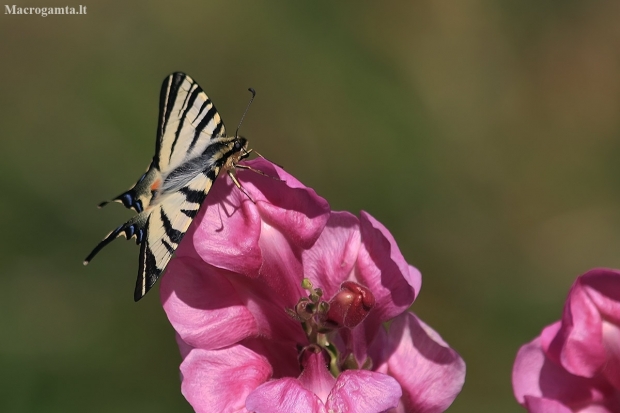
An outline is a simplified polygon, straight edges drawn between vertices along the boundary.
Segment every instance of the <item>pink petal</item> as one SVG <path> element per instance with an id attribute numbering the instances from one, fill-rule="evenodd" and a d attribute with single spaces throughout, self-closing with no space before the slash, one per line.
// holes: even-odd
<path id="1" fill-rule="evenodd" d="M 216 269 L 205 264 L 198 260 L 186 257 L 172 259 L 168 266 L 167 272 L 161 281 L 160 291 L 163 307 L 172 325 L 184 342 L 194 347 L 200 347 L 204 349 L 215 349 L 225 347 L 235 343 L 249 336 L 258 334 L 258 327 L 255 319 L 250 311 L 244 306 L 230 281 Z"/>
<path id="2" fill-rule="evenodd" d="M 266 359 L 273 370 L 272 377 L 274 379 L 285 377 L 297 377 L 301 373 L 298 356 L 298 350 L 295 345 L 289 341 L 278 340 L 274 340 L 262 337 L 250 338 L 244 340 L 240 343 Z"/>
<path id="3" fill-rule="evenodd" d="M 417 293 L 416 289 L 421 285 L 421 278 L 419 272 L 412 271 L 400 252 L 394 239 L 385 227 L 363 210 L 360 214 L 360 227 L 362 242 L 357 264 L 358 282 L 371 290 L 375 296 L 376 304 L 366 323 L 370 323 L 376 326 L 406 311 L 413 302 Z"/>
<path id="4" fill-rule="evenodd" d="M 293 308 L 301 297 L 307 295 L 301 287 L 301 283 L 303 276 L 303 270 L 301 262 L 301 249 L 294 245 L 275 227 L 263 222 L 261 226 L 261 237 L 259 243 L 260 248 L 263 253 L 263 261 L 260 271 L 260 279 L 276 294 L 283 300 L 288 308 Z"/>
<path id="5" fill-rule="evenodd" d="M 590 379 L 573 375 L 546 356 L 539 337 L 521 347 L 517 355 L 513 369 L 512 377 L 513 389 L 516 398 L 523 406 L 528 406 L 528 398 L 555 400 L 569 407 L 583 407 L 590 404 L 609 403 L 607 399 L 614 390 L 599 379 Z M 558 322 L 548 327 L 549 331 L 557 330 Z"/>
<path id="6" fill-rule="evenodd" d="M 230 177 L 224 175 L 216 180 L 204 204 L 186 236 L 192 239 L 192 243 L 183 242 L 177 251 L 177 256 L 193 256 L 197 254 L 206 262 L 217 267 L 252 277 L 258 276 L 263 260 L 265 251 L 260 250 L 270 245 L 268 238 L 259 244 L 259 239 L 265 236 L 264 229 L 272 227 L 281 234 L 290 246 L 294 254 L 299 254 L 301 249 L 310 248 L 319 236 L 329 216 L 329 204 L 310 188 L 306 187 L 282 169 L 263 159 L 241 163 L 263 172 L 270 177 L 252 171 L 238 170 L 237 178 L 256 203 L 251 202 L 245 194 L 234 186 Z M 277 276 L 290 276 L 288 272 Z M 300 280 L 301 274 L 295 274 Z M 275 243 L 274 248 L 281 246 Z M 301 261 L 298 255 L 295 260 Z"/>
<path id="7" fill-rule="evenodd" d="M 524 405 L 529 413 L 573 413 L 573 411 L 567 407 L 556 401 L 548 399 L 527 396 Z"/>
<path id="8" fill-rule="evenodd" d="M 618 270 L 603 268 L 598 268 L 589 271 L 578 278 L 577 282 L 583 285 L 592 301 L 598 309 L 600 313 L 604 315 L 605 319 L 616 324 L 620 324 L 620 271 Z"/>
<path id="9" fill-rule="evenodd" d="M 603 324 L 603 338 L 607 356 L 607 362 L 603 369 L 602 373 L 615 388 L 620 390 L 620 328 L 615 324 L 604 321 Z"/>
<path id="10" fill-rule="evenodd" d="M 620 271 L 601 268 L 589 271 L 585 274 L 578 278 L 577 282 L 583 285 L 589 297 L 602 316 L 603 320 L 601 324 L 603 346 L 605 350 L 606 360 L 602 368 L 603 373 L 607 378 L 616 388 L 620 389 Z"/>
<path id="11" fill-rule="evenodd" d="M 328 299 L 338 291 L 342 282 L 350 278 L 352 272 L 356 262 L 361 242 L 361 237 L 359 229 L 359 220 L 352 214 L 343 211 L 341 212 L 332 212 L 326 225 L 319 238 L 312 248 L 303 252 L 302 256 L 304 269 L 304 276 L 310 279 L 315 287 L 323 288 L 324 296 Z"/>
<path id="12" fill-rule="evenodd" d="M 322 352 L 316 353 L 308 350 L 303 353 L 304 358 L 302 361 L 304 367 L 302 372 L 299 377 L 299 381 L 303 387 L 317 395 L 322 402 L 325 403 L 336 381 L 336 379 L 328 371 L 326 362 Z"/>
<path id="13" fill-rule="evenodd" d="M 458 354 L 447 345 L 437 333 L 411 313 L 407 312 L 394 319 L 388 333 L 391 356 L 388 361 L 389 373 L 401 384 L 403 391 L 403 403 L 408 411 L 414 411 L 418 413 L 427 413 L 442 412 L 448 408 L 461 390 L 465 377 L 465 364 Z"/>
<path id="14" fill-rule="evenodd" d="M 260 218 L 260 234 L 258 242 L 262 260 L 258 273 L 263 281 L 284 300 L 288 307 L 294 306 L 300 297 L 305 294 L 300 285 L 303 275 L 301 257 L 303 250 L 311 247 L 317 240 L 329 217 L 329 204 L 311 189 L 306 187 L 282 169 L 262 159 L 258 159 L 246 164 L 273 177 L 283 179 L 278 181 L 251 171 L 239 170 L 239 178 L 245 189 L 254 197 Z"/>
<path id="15" fill-rule="evenodd" d="M 183 340 L 178 333 L 176 334 L 175 335 L 175 341 L 176 341 L 179 348 L 179 351 L 182 359 L 186 358 L 190 351 L 194 349 L 194 347 L 184 342 Z"/>
<path id="16" fill-rule="evenodd" d="M 288 317 L 284 311 L 285 303 L 266 286 L 259 281 L 210 266 L 200 260 L 186 257 L 172 259 L 166 274 L 161 281 L 160 293 L 164 309 L 171 323 L 184 342 L 192 346 L 207 349 L 222 348 L 249 337 L 261 336 L 275 339 L 288 343 L 305 343 L 305 335 L 297 322 Z"/>
<path id="17" fill-rule="evenodd" d="M 222 350 L 209 350 L 197 349 L 191 350 L 181 365 L 181 372 L 183 377 L 182 392 L 197 413 L 204 413 L 239 412 L 244 411 L 246 397 L 255 389 L 269 378 L 271 374 L 271 368 L 264 358 L 244 347 L 238 345 Z"/>
<path id="18" fill-rule="evenodd" d="M 310 248 L 318 238 L 329 217 L 330 207 L 325 199 L 317 195 L 313 189 L 306 187 L 294 177 L 275 165 L 263 159 L 257 159 L 244 163 L 271 176 L 280 178 L 283 182 L 277 181 L 250 171 L 240 170 L 238 176 L 244 186 L 250 188 L 254 186 L 261 196 L 256 198 L 258 208 L 262 218 L 272 226 L 277 228 L 294 244 L 304 249 Z"/>
<path id="19" fill-rule="evenodd" d="M 260 235 L 261 219 L 256 205 L 249 201 L 243 193 L 234 186 L 229 177 L 225 175 L 217 178 L 206 199 L 176 252 L 177 257 L 197 255 L 206 262 L 217 267 L 252 277 L 256 277 L 262 261 L 262 257 L 258 242 Z M 257 197 L 256 191 L 247 190 L 253 197 Z"/>
<path id="20" fill-rule="evenodd" d="M 317 396 L 312 392 L 304 388 L 297 379 L 289 378 L 277 380 L 264 383 L 247 396 L 245 408 L 249 411 L 255 413 L 327 413 L 323 404 Z"/>
<path id="21" fill-rule="evenodd" d="M 398 382 L 388 375 L 364 370 L 348 370 L 340 374 L 334 387 L 327 400 L 326 407 L 329 412 L 338 413 L 376 413 L 383 412 L 398 405 L 402 392 L 401 387 Z"/>
<path id="22" fill-rule="evenodd" d="M 543 340 L 543 346 L 551 359 L 560 362 L 565 369 L 574 374 L 586 377 L 592 377 L 597 374 L 605 363 L 607 355 L 603 342 L 602 319 L 597 308 L 590 298 L 587 290 L 578 279 L 571 289 L 564 308 L 561 326 L 556 336 L 549 342 Z M 546 340 L 549 334 L 544 334 Z"/>

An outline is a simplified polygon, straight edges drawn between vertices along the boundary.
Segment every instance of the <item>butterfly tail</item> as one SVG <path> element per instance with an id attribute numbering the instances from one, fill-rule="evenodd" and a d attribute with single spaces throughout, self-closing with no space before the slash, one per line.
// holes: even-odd
<path id="1" fill-rule="evenodd" d="M 98 206 L 99 209 L 112 202 L 117 202 L 123 204 L 126 208 L 135 210 L 139 214 L 150 205 L 150 202 L 153 196 L 153 191 L 157 189 L 161 182 L 161 174 L 157 168 L 151 164 L 145 173 L 139 179 L 134 186 L 112 199 L 101 202 Z"/>
<path id="2" fill-rule="evenodd" d="M 138 213 L 143 212 L 144 208 L 141 200 L 133 188 L 125 192 L 110 200 L 104 201 L 98 204 L 98 208 L 102 208 L 108 204 L 112 202 L 116 202 L 120 203 L 124 206 L 129 209 L 133 209 Z"/>
<path id="3" fill-rule="evenodd" d="M 128 240 L 134 237 L 136 238 L 136 244 L 142 244 L 146 236 L 146 225 L 147 219 L 143 214 L 139 214 L 124 224 L 118 227 L 109 233 L 91 252 L 84 260 L 83 264 L 86 265 L 92 260 L 98 252 L 119 236 L 124 236 Z"/>
<path id="4" fill-rule="evenodd" d="M 163 272 L 163 268 L 158 267 L 157 261 L 149 243 L 148 238 L 145 241 L 141 243 L 141 248 L 139 258 L 139 267 L 134 294 L 134 301 L 136 302 L 140 300 L 154 285 Z M 146 222 L 145 229 L 145 233 L 148 229 L 150 219 Z"/>
<path id="5" fill-rule="evenodd" d="M 163 271 L 156 266 L 151 252 L 146 242 L 141 245 L 140 262 L 140 267 L 136 281 L 136 284 L 134 292 L 134 301 L 139 301 L 155 284 Z"/>

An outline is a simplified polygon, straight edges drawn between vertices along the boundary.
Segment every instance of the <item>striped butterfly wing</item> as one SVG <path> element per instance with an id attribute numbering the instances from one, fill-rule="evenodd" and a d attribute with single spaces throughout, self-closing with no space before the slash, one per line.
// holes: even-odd
<path id="1" fill-rule="evenodd" d="M 84 261 L 85 265 L 104 247 L 119 236 L 129 239 L 135 238 L 137 244 L 141 244 L 138 276 L 134 297 L 136 302 L 146 294 L 159 278 L 195 216 L 225 160 L 222 149 L 234 138 L 226 138 L 224 125 L 214 105 L 201 88 L 187 75 L 177 72 L 168 76 L 162 85 L 155 155 L 149 167 L 135 185 L 112 200 L 136 211 L 137 215 L 111 232 L 98 244 Z M 109 202 L 100 203 L 100 208 Z"/>
<path id="2" fill-rule="evenodd" d="M 206 172 L 201 172 L 188 183 L 177 191 L 166 194 L 159 204 L 153 208 L 146 223 L 146 236 L 141 245 L 140 261 L 134 296 L 136 302 L 151 289 L 163 272 L 175 251 L 179 245 L 210 189 L 213 183 L 212 174 L 216 176 L 220 167 L 214 166 Z"/>
<path id="3" fill-rule="evenodd" d="M 162 85 L 160 100 L 160 107 L 156 153 L 153 163 L 164 175 L 186 161 L 201 155 L 209 144 L 212 137 L 219 136 L 226 136 L 225 127 L 214 105 L 197 83 L 185 74 L 177 72 L 169 76 Z"/>
<path id="4" fill-rule="evenodd" d="M 161 88 L 159 113 L 155 155 L 148 169 L 130 189 L 109 201 L 100 202 L 99 207 L 103 207 L 110 202 L 118 202 L 139 213 L 147 208 L 156 194 L 156 190 L 170 172 L 188 160 L 195 158 L 204 152 L 213 137 L 225 137 L 226 133 L 224 124 L 214 105 L 206 94 L 194 80 L 184 73 L 177 72 L 168 76 L 164 81 Z"/>

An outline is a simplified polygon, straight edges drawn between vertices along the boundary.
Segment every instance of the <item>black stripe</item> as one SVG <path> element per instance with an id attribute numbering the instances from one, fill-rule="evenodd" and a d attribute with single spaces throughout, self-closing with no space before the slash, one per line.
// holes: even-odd
<path id="1" fill-rule="evenodd" d="M 180 109 L 179 110 L 179 114 L 176 115 L 179 116 L 180 112 L 180 111 L 186 104 L 191 95 L 190 93 L 186 93 L 186 95 Z M 194 86 L 194 85 L 199 89 L 198 85 L 194 82 L 190 84 L 190 87 L 188 91 L 186 92 L 189 92 Z"/>
<path id="2" fill-rule="evenodd" d="M 171 255 L 173 254 L 175 250 L 168 242 L 163 239 L 161 241 L 164 246 L 168 251 Z"/>
<path id="3" fill-rule="evenodd" d="M 158 268 L 156 263 L 156 259 L 151 249 L 147 246 L 145 251 L 146 255 L 145 260 L 146 268 L 146 272 L 144 275 L 146 279 L 145 286 L 145 294 L 149 291 L 156 282 L 162 272 L 162 270 Z"/>
<path id="4" fill-rule="evenodd" d="M 192 122 L 192 124 L 196 122 L 196 121 L 200 116 L 205 108 L 209 103 L 211 103 L 210 99 L 207 97 L 206 101 L 203 104 L 197 114 L 195 118 Z"/>
<path id="5" fill-rule="evenodd" d="M 165 106 L 166 97 L 169 85 L 171 81 L 172 75 L 165 79 L 162 85 L 160 92 L 159 113 L 157 131 L 157 135 L 155 153 L 154 157 L 153 162 L 158 169 L 159 167 L 159 155 L 161 147 L 161 141 L 163 136 L 163 132 L 165 112 Z"/>
<path id="6" fill-rule="evenodd" d="M 181 209 L 181 212 L 191 219 L 194 219 L 197 214 L 199 210 L 197 209 L 193 210 Z"/>
<path id="7" fill-rule="evenodd" d="M 167 100 L 167 104 L 165 110 L 164 122 L 162 132 L 165 131 L 173 108 L 176 102 L 177 96 L 181 85 L 185 79 L 186 75 L 182 73 L 175 73 L 170 77 L 172 77 L 171 81 L 170 90 L 168 94 Z"/>
<path id="8" fill-rule="evenodd" d="M 211 181 L 215 181 L 216 177 L 217 177 L 215 169 L 213 167 L 208 170 L 203 172 L 207 178 L 211 180 Z"/>
<path id="9" fill-rule="evenodd" d="M 86 263 L 90 262 L 99 251 L 104 247 L 117 238 L 124 229 L 126 224 L 123 224 L 115 229 L 102 240 L 91 252 L 84 260 Z"/>
<path id="10" fill-rule="evenodd" d="M 202 204 L 206 196 L 205 192 L 200 190 L 193 190 L 187 187 L 183 187 L 178 191 L 184 194 L 186 198 L 186 201 L 192 203 Z"/>
<path id="11" fill-rule="evenodd" d="M 173 228 L 170 221 L 168 217 L 162 208 L 160 208 L 160 213 L 162 222 L 164 226 L 165 232 L 172 242 L 178 245 L 183 237 L 184 233 Z"/>
<path id="12" fill-rule="evenodd" d="M 189 102 L 187 99 L 187 96 L 184 102 L 184 106 L 187 102 L 187 106 L 183 114 L 180 118 L 180 122 L 175 134 L 175 138 L 173 142 L 171 148 L 169 161 L 172 157 L 176 144 L 177 143 L 182 129 L 188 112 L 192 107 L 198 95 L 201 91 L 197 84 L 196 87 L 192 93 L 187 95 L 189 96 Z"/>
<path id="13" fill-rule="evenodd" d="M 143 279 L 145 284 L 145 294 L 150 290 L 162 273 L 162 269 L 157 267 L 157 261 L 152 251 L 148 245 L 148 241 L 145 239 L 140 248 L 139 265 L 139 269 L 134 292 L 134 300 L 137 301 L 143 297 L 142 290 L 142 285 Z M 147 234 L 150 223 L 150 218 L 143 224 L 143 228 L 140 228 L 140 232 Z"/>
<path id="14" fill-rule="evenodd" d="M 194 147 L 201 134 L 204 129 L 208 124 L 214 117 L 217 111 L 213 104 L 211 107 L 196 127 L 194 137 L 189 147 L 188 152 Z"/>
<path id="15" fill-rule="evenodd" d="M 211 135 L 215 137 L 220 136 L 220 132 L 222 131 L 223 127 L 223 122 L 220 122 L 216 127 Z M 224 136 L 223 134 L 222 136 Z"/>
<path id="16" fill-rule="evenodd" d="M 163 137 L 170 115 L 170 113 L 175 102 L 178 90 L 186 75 L 177 71 L 166 78 L 163 83 L 160 93 L 160 107 L 159 114 L 157 135 L 155 155 L 153 159 L 154 166 L 159 170 L 161 144 Z"/>

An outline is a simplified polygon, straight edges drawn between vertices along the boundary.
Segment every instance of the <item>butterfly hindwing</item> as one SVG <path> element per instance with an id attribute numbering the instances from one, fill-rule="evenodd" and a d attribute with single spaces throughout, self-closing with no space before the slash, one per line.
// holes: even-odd
<path id="1" fill-rule="evenodd" d="M 163 272 L 191 224 L 213 183 L 213 179 L 204 173 L 200 173 L 187 184 L 177 191 L 168 194 L 158 207 L 152 209 L 148 219 L 146 237 L 141 248 L 140 266 L 133 299 L 137 301 L 149 291 Z M 219 167 L 215 167 L 215 176 L 219 171 Z"/>
<path id="2" fill-rule="evenodd" d="M 143 212 L 150 204 L 153 197 L 153 188 L 159 187 L 161 183 L 161 172 L 151 163 L 148 169 L 130 189 L 114 198 L 110 201 L 104 201 L 97 206 L 100 208 L 111 202 L 117 202 L 121 203 L 127 208 L 132 209 L 139 213 Z"/>

